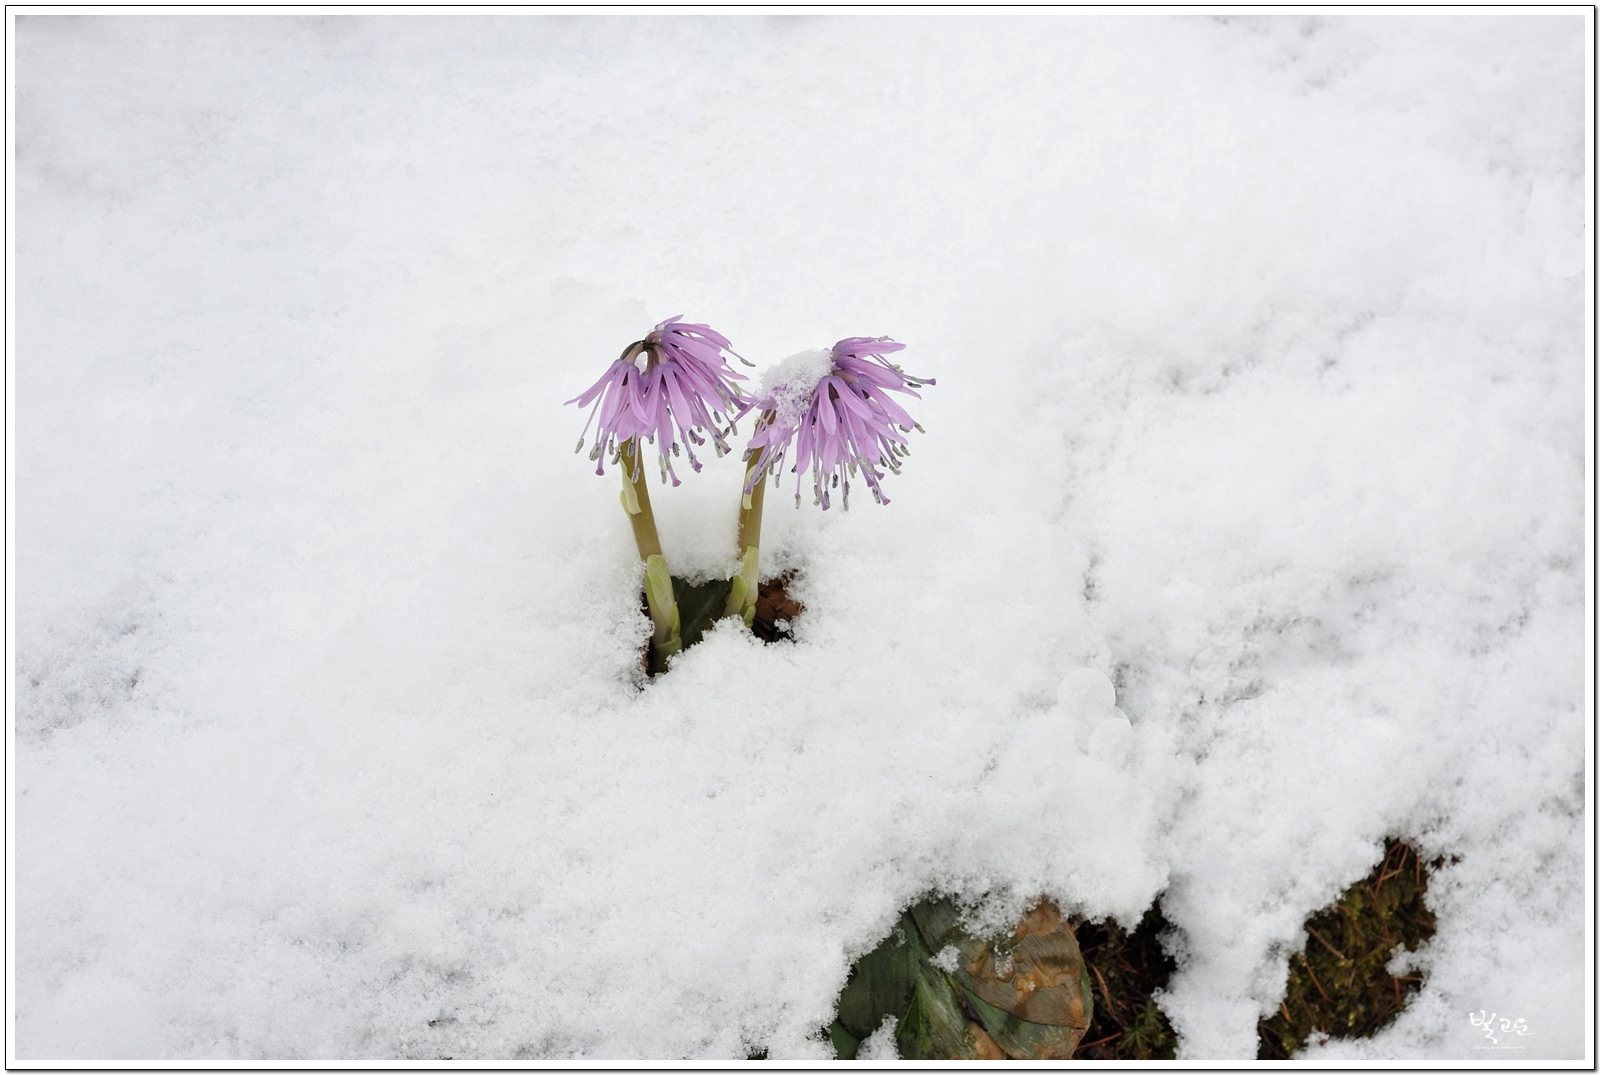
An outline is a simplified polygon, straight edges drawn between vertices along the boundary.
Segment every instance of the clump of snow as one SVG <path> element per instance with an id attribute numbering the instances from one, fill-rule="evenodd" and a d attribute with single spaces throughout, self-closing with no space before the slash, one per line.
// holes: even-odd
<path id="1" fill-rule="evenodd" d="M 776 363 L 766 370 L 761 379 L 761 395 L 775 395 L 781 415 L 793 423 L 798 421 L 817 385 L 832 370 L 832 351 L 826 347 L 797 352 Z"/>
<path id="2" fill-rule="evenodd" d="M 880 1026 L 861 1042 L 856 1059 L 865 1062 L 894 1061 L 899 1059 L 896 1036 L 898 1021 L 896 1016 L 890 1015 L 885 1017 Z"/>
<path id="3" fill-rule="evenodd" d="M 1394 1026 L 1370 1041 L 1314 1046 L 1323 1060 L 1482 1060 L 1471 1011 L 1527 1019 L 1525 1061 L 1585 1056 L 1584 403 L 1585 15 L 864 17 L 501 13 L 477 16 L 19 17 L 15 23 L 13 880 L 15 1061 L 485 1060 L 814 1060 L 848 969 L 921 894 L 948 892 L 997 929 L 1038 900 L 1130 924 L 1161 894 L 1178 968 L 1163 999 L 1188 1060 L 1251 1059 L 1257 1018 L 1277 1005 L 1305 918 L 1370 869 L 1389 833 L 1454 859 L 1433 880 L 1426 984 Z M 793 641 L 766 646 L 726 623 L 644 685 L 638 560 L 614 482 L 575 457 L 572 397 L 653 324 L 677 312 L 712 325 L 760 365 L 821 339 L 888 331 L 940 377 L 891 508 L 869 512 L 768 511 L 762 571 L 796 573 Z M 743 470 L 737 451 L 654 498 L 666 556 L 680 576 L 728 574 Z"/>

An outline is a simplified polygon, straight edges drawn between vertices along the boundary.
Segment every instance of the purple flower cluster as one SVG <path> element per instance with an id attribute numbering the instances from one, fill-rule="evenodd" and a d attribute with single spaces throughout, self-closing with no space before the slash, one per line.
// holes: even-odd
<path id="1" fill-rule="evenodd" d="M 581 451 L 590 426 L 598 419 L 595 443 L 589 457 L 597 462 L 596 474 L 603 474 L 606 459 L 618 463 L 621 445 L 637 437 L 650 440 L 659 449 L 662 480 L 681 484 L 671 464 L 674 457 L 685 454 L 696 472 L 702 468 L 692 449 L 707 442 L 702 430 L 710 437 L 718 458 L 729 450 L 726 438 L 737 433 L 734 423 L 750 408 L 733 382 L 747 379 L 727 365 L 725 355 L 737 356 L 726 339 L 705 325 L 681 323 L 681 314 L 657 325 L 644 339 L 629 345 L 598 381 L 572 402 L 583 408 L 595 404 L 576 450 Z"/>
<path id="2" fill-rule="evenodd" d="M 768 472 L 779 473 L 792 444 L 796 458 L 792 473 L 812 472 L 815 500 L 825 511 L 830 505 L 832 489 L 840 489 L 843 506 L 848 511 L 850 480 L 859 472 L 879 504 L 890 503 L 880 487 L 886 471 L 898 474 L 901 459 L 910 453 L 904 433 L 922 429 L 888 393 L 895 392 L 919 398 L 916 388 L 937 382 L 907 374 L 883 356 L 903 350 L 905 346 L 888 338 L 851 337 L 833 345 L 829 370 L 809 391 L 809 402 L 793 399 L 796 388 L 804 394 L 808 385 L 780 386 L 754 403 L 765 411 L 745 454 L 746 460 L 763 451 L 760 465 L 753 469 L 746 487 L 747 494 Z M 796 506 L 801 502 L 797 487 Z"/>

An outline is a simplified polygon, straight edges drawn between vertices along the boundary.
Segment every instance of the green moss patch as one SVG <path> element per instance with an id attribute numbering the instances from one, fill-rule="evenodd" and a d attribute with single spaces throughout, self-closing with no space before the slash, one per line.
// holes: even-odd
<path id="1" fill-rule="evenodd" d="M 1436 921 L 1424 902 L 1429 872 L 1444 862 L 1423 863 L 1411 846 L 1397 839 L 1387 841 L 1384 858 L 1367 877 L 1348 888 L 1338 901 L 1307 920 L 1307 948 L 1290 959 L 1288 991 L 1276 1014 L 1260 1021 L 1258 1059 L 1288 1060 L 1315 1032 L 1338 1038 L 1369 1037 L 1394 1020 L 1421 985 L 1419 975 L 1392 975 L 1386 968 L 1398 947 L 1414 951 L 1433 936 Z"/>

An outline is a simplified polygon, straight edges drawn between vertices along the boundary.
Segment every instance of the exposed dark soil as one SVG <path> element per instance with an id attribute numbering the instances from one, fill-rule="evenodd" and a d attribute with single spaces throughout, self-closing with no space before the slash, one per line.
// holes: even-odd
<path id="1" fill-rule="evenodd" d="M 1074 922 L 1075 932 L 1093 983 L 1094 1005 L 1092 1022 L 1073 1058 L 1090 1060 L 1173 1060 L 1177 1041 L 1170 1024 L 1150 995 L 1156 990 L 1165 987 L 1176 964 L 1161 948 L 1159 936 L 1170 927 L 1157 903 L 1130 934 L 1112 919 L 1102 923 Z"/>

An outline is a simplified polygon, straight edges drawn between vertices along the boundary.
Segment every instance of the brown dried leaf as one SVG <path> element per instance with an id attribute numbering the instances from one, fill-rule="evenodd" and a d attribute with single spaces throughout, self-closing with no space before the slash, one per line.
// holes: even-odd
<path id="1" fill-rule="evenodd" d="M 1011 937 L 988 943 L 969 938 L 956 942 L 961 955 L 955 974 L 958 981 L 975 996 L 1027 1022 L 1087 1029 L 1093 1004 L 1087 993 L 1085 965 L 1074 934 L 1053 903 L 1044 902 L 1024 916 Z"/>

